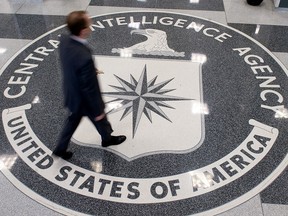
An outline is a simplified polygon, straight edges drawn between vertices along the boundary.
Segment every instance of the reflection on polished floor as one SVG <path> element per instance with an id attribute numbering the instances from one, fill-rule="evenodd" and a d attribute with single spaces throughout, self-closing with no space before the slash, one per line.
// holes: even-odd
<path id="1" fill-rule="evenodd" d="M 260 6 L 250 6 L 243 0 L 124 0 L 0 0 L 0 86 L 1 90 L 0 165 L 0 215 L 112 215 L 166 215 L 277 216 L 288 216 L 288 154 L 287 136 L 288 116 L 287 104 L 288 98 L 288 6 L 284 1 L 264 0 Z M 103 148 L 98 133 L 89 121 L 83 118 L 71 141 L 70 149 L 75 154 L 67 161 L 51 155 L 67 112 L 63 107 L 61 67 L 59 61 L 58 48 L 61 35 L 66 34 L 65 18 L 68 13 L 75 10 L 86 10 L 92 18 L 92 33 L 89 42 L 97 67 L 104 72 L 99 78 L 108 117 L 116 134 L 126 134 L 127 140 L 119 146 Z"/>

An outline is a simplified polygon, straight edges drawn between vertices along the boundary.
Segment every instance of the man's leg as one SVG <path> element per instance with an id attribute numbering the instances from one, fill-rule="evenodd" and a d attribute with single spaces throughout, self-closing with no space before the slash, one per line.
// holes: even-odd
<path id="1" fill-rule="evenodd" d="M 66 154 L 70 141 L 71 138 L 73 134 L 77 128 L 79 124 L 82 117 L 82 115 L 78 113 L 71 113 L 66 120 L 65 123 L 64 127 L 60 136 L 60 138 L 56 147 L 53 153 L 58 156 L 62 156 Z"/>
<path id="2" fill-rule="evenodd" d="M 120 144 L 126 140 L 126 137 L 122 135 L 120 136 L 111 136 L 111 134 L 113 131 L 111 125 L 106 116 L 102 119 L 98 121 L 95 121 L 95 118 L 90 116 L 88 116 L 88 117 L 94 125 L 101 136 L 102 140 L 102 145 L 103 147 L 107 147 L 112 145 L 116 145 Z"/>
<path id="3" fill-rule="evenodd" d="M 102 140 L 103 140 L 107 141 L 111 139 L 111 134 L 113 131 L 111 125 L 106 116 L 102 119 L 98 121 L 95 121 L 95 118 L 90 116 L 88 116 L 88 117 L 92 123 L 93 123 L 96 128 L 98 132 L 101 136 Z"/>

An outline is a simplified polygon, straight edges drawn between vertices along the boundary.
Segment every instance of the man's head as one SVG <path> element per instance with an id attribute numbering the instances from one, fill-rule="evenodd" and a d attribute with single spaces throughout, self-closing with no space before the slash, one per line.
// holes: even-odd
<path id="1" fill-rule="evenodd" d="M 90 19 L 85 11 L 73 11 L 75 12 L 71 12 L 67 17 L 66 22 L 69 30 L 71 34 L 82 38 L 87 38 L 90 34 L 91 31 L 89 27 L 91 24 L 91 23 Z"/>

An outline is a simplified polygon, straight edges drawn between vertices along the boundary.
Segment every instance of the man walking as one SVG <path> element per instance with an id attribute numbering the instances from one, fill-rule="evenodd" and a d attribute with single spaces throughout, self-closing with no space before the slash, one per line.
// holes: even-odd
<path id="1" fill-rule="evenodd" d="M 102 99 L 100 89 L 92 56 L 91 51 L 86 45 L 87 41 L 86 40 L 91 32 L 90 28 L 91 21 L 85 11 L 74 11 L 68 15 L 66 22 L 71 35 L 62 37 L 60 45 L 60 57 L 63 73 L 64 100 L 64 105 L 69 109 L 70 114 L 66 121 L 65 125 L 53 154 L 64 159 L 70 159 L 74 153 L 67 151 L 71 137 L 79 124 L 82 117 L 87 116 L 94 125 L 101 136 L 102 140 L 102 146 L 107 147 L 113 145 L 118 145 L 126 140 L 126 136 L 112 136 L 111 134 L 113 131 L 111 126 L 104 112 L 105 105 Z"/>

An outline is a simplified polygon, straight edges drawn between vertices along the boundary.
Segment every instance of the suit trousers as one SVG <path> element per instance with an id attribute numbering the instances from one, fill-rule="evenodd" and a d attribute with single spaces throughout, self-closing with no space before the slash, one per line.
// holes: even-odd
<path id="1" fill-rule="evenodd" d="M 71 113 L 66 120 L 58 143 L 54 151 L 54 153 L 61 155 L 62 154 L 67 151 L 70 141 L 71 138 L 73 134 L 77 128 L 83 116 L 86 116 L 81 113 Z M 109 141 L 111 138 L 111 134 L 113 131 L 111 125 L 108 120 L 106 116 L 102 119 L 99 121 L 95 121 L 95 117 L 89 116 L 90 115 L 87 116 L 94 125 L 100 135 L 101 135 L 102 141 Z M 89 136 L 89 134 L 86 135 Z"/>

